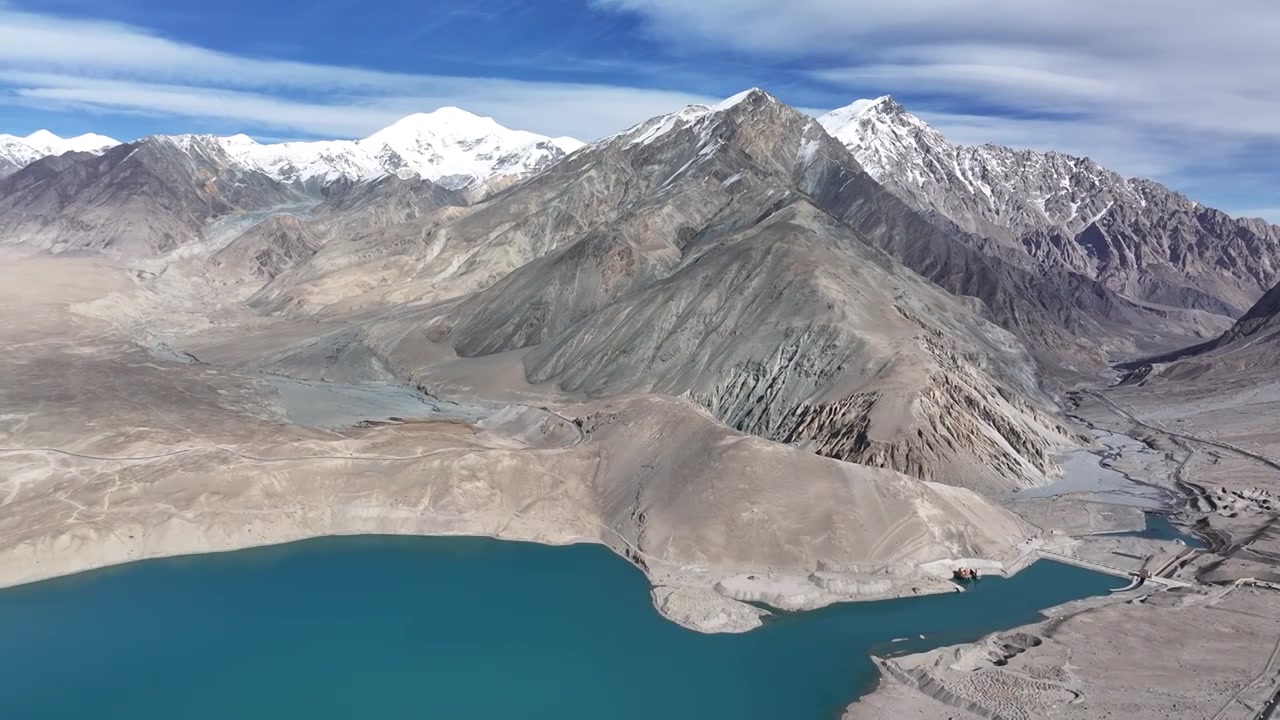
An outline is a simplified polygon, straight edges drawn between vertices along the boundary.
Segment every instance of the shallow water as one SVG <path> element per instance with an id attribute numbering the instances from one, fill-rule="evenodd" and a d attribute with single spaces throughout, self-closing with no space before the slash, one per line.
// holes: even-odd
<path id="1" fill-rule="evenodd" d="M 1167 516 L 1160 513 L 1146 512 L 1145 517 L 1145 526 L 1143 530 L 1127 532 L 1109 533 L 1104 535 L 1119 537 L 1136 537 L 1161 541 L 1179 540 L 1189 547 L 1194 548 L 1204 548 L 1204 544 L 1197 538 L 1181 531 L 1171 523 Z"/>
<path id="2" fill-rule="evenodd" d="M 1082 449 L 1069 452 L 1059 460 L 1063 475 L 1050 485 L 1020 490 L 1014 494 L 1015 499 L 1042 498 L 1082 493 L 1086 498 L 1096 502 L 1130 506 L 1150 510 L 1167 508 L 1178 499 L 1176 495 L 1168 490 L 1136 482 L 1125 475 L 1104 465 L 1103 458 L 1120 452 L 1138 454 L 1151 453 L 1150 449 L 1138 440 L 1119 434 L 1095 430 L 1097 441 L 1108 449 L 1100 453 Z"/>
<path id="3" fill-rule="evenodd" d="M 1038 609 L 1109 590 L 1120 580 L 1043 560 L 1011 579 L 986 578 L 965 593 L 833 606 L 819 611 L 789 615 L 745 635 L 701 635 L 661 619 L 651 605 L 644 575 L 599 545 L 552 547 L 479 538 L 358 537 L 321 539 L 238 552 L 141 562 L 0 591 L 0 717 L 36 719 L 128 718 L 132 720 L 298 718 L 371 718 L 572 720 L 577 719 L 837 719 L 845 705 L 874 686 L 876 674 L 867 651 L 898 638 L 913 638 L 911 649 L 976 639 L 985 633 L 1034 621 Z"/>

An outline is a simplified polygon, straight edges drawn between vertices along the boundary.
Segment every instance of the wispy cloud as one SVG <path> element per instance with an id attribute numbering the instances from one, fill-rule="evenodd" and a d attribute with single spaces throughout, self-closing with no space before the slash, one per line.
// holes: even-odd
<path id="1" fill-rule="evenodd" d="M 249 126 L 323 136 L 361 136 L 372 132 L 409 113 L 453 105 L 491 116 L 510 127 L 553 135 L 573 135 L 587 140 L 625 128 L 641 119 L 714 98 L 683 92 L 600 85 L 399 73 L 237 56 L 163 38 L 136 27 L 114 23 L 72 20 L 0 8 L 0 86 L 0 102 L 112 112 L 149 113 L 233 120 Z"/>

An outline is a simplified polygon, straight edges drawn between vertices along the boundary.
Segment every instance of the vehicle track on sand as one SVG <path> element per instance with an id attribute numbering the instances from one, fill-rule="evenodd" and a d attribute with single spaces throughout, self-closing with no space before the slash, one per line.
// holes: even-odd
<path id="1" fill-rule="evenodd" d="M 102 456 L 79 453 L 59 448 L 44 447 L 22 448 L 6 447 L 0 449 L 0 454 L 57 454 L 82 459 L 119 462 L 140 462 L 166 458 L 194 452 L 208 451 L 208 448 L 186 448 L 155 455 L 131 456 Z"/>
<path id="2" fill-rule="evenodd" d="M 342 455 L 305 455 L 278 457 L 264 457 L 247 454 L 226 446 L 186 448 L 159 455 L 143 456 L 102 456 L 83 454 L 56 448 L 0 448 L 0 454 L 29 454 L 52 453 L 82 459 L 107 462 L 147 462 L 187 454 L 228 454 L 257 463 L 292 462 L 312 460 L 410 461 L 422 459 L 449 452 L 462 451 L 481 451 L 501 448 L 446 448 L 416 455 L 398 456 L 348 454 Z"/>
<path id="3" fill-rule="evenodd" d="M 55 454 L 80 459 L 102 462 L 142 463 L 190 454 L 229 454 L 255 463 L 293 462 L 315 460 L 335 460 L 393 462 L 416 461 L 451 452 L 483 452 L 489 450 L 507 450 L 507 448 L 469 447 L 454 447 L 435 450 L 425 453 L 401 456 L 354 454 L 344 454 L 334 455 L 322 454 L 275 457 L 265 457 L 245 453 L 228 446 L 217 445 L 213 446 L 179 448 L 169 452 L 151 455 L 109 456 L 81 453 L 57 447 L 0 447 L 0 455 L 27 454 Z M 573 448 L 586 442 L 586 434 L 576 422 L 546 408 L 533 408 L 561 421 L 574 429 L 576 433 L 575 440 L 563 445 L 559 449 Z"/>
<path id="4" fill-rule="evenodd" d="M 1217 712 L 1212 716 L 1210 720 L 1220 720 L 1230 708 L 1234 704 L 1239 701 L 1241 695 L 1256 685 L 1266 677 L 1275 673 L 1277 661 L 1280 660 L 1280 638 L 1276 643 L 1270 656 L 1262 671 L 1248 683 L 1237 690 Z M 1274 695 L 1270 708 L 1265 707 L 1254 716 L 1265 720 L 1274 709 Z"/>

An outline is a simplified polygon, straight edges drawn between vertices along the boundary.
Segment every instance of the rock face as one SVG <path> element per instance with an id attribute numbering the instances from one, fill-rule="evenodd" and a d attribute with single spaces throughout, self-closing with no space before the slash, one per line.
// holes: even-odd
<path id="1" fill-rule="evenodd" d="M 1029 371 L 1030 363 L 1012 338 L 959 307 L 900 266 L 880 256 L 827 216 L 804 202 L 783 209 L 750 230 L 706 248 L 662 280 L 624 296 L 543 341 L 525 356 L 526 374 L 532 383 L 552 382 L 565 390 L 599 396 L 638 391 L 690 396 L 732 427 L 850 461 L 898 469 L 919 477 L 986 489 L 1035 482 L 1048 468 L 1048 457 L 1065 436 L 1035 405 L 1033 388 L 1016 385 L 1016 376 Z M 497 329 L 466 327 L 464 337 L 494 338 Z M 538 308 L 536 298 L 520 306 Z"/>
<path id="2" fill-rule="evenodd" d="M 404 179 L 394 175 L 387 175 L 372 180 L 351 183 L 341 182 L 330 187 L 325 198 L 316 208 L 310 219 L 320 233 L 331 238 L 347 238 L 357 235 L 362 235 L 383 227 L 412 221 L 444 208 L 466 206 L 469 202 L 468 194 L 462 191 L 452 190 L 425 179 Z"/>
<path id="3" fill-rule="evenodd" d="M 1218 340 L 1217 347 L 1247 341 L 1259 343 L 1273 343 L 1280 334 L 1280 284 L 1267 293 L 1226 333 Z"/>
<path id="4" fill-rule="evenodd" d="M 870 174 L 912 206 L 997 245 L 1005 256 L 1028 268 L 1064 268 L 1097 281 L 1125 297 L 1151 303 L 1236 317 L 1280 278 L 1280 228 L 1252 218 L 1239 220 L 1190 200 L 1152 181 L 1124 178 L 1086 158 L 1013 149 L 996 145 L 956 146 L 890 98 L 884 97 L 836 110 L 820 119 L 825 128 L 847 145 Z"/>
<path id="5" fill-rule="evenodd" d="M 271 217 L 249 229 L 211 257 L 211 265 L 225 271 L 230 277 L 252 281 L 265 282 L 312 256 L 322 243 L 319 237 L 294 215 L 280 215 Z"/>

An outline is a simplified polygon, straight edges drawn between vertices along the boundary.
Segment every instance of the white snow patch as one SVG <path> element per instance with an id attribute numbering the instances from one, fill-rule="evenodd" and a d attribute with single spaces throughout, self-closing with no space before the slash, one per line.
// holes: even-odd
<path id="1" fill-rule="evenodd" d="M 764 92 L 758 88 L 750 88 L 727 98 L 714 106 L 712 110 L 717 112 L 727 110 L 739 104 L 750 97 L 755 94 L 761 94 Z"/>
<path id="2" fill-rule="evenodd" d="M 820 141 L 814 139 L 810 139 L 803 142 L 797 154 L 797 160 L 800 165 L 806 165 L 811 162 L 816 156 L 817 152 L 821 145 Z"/>

